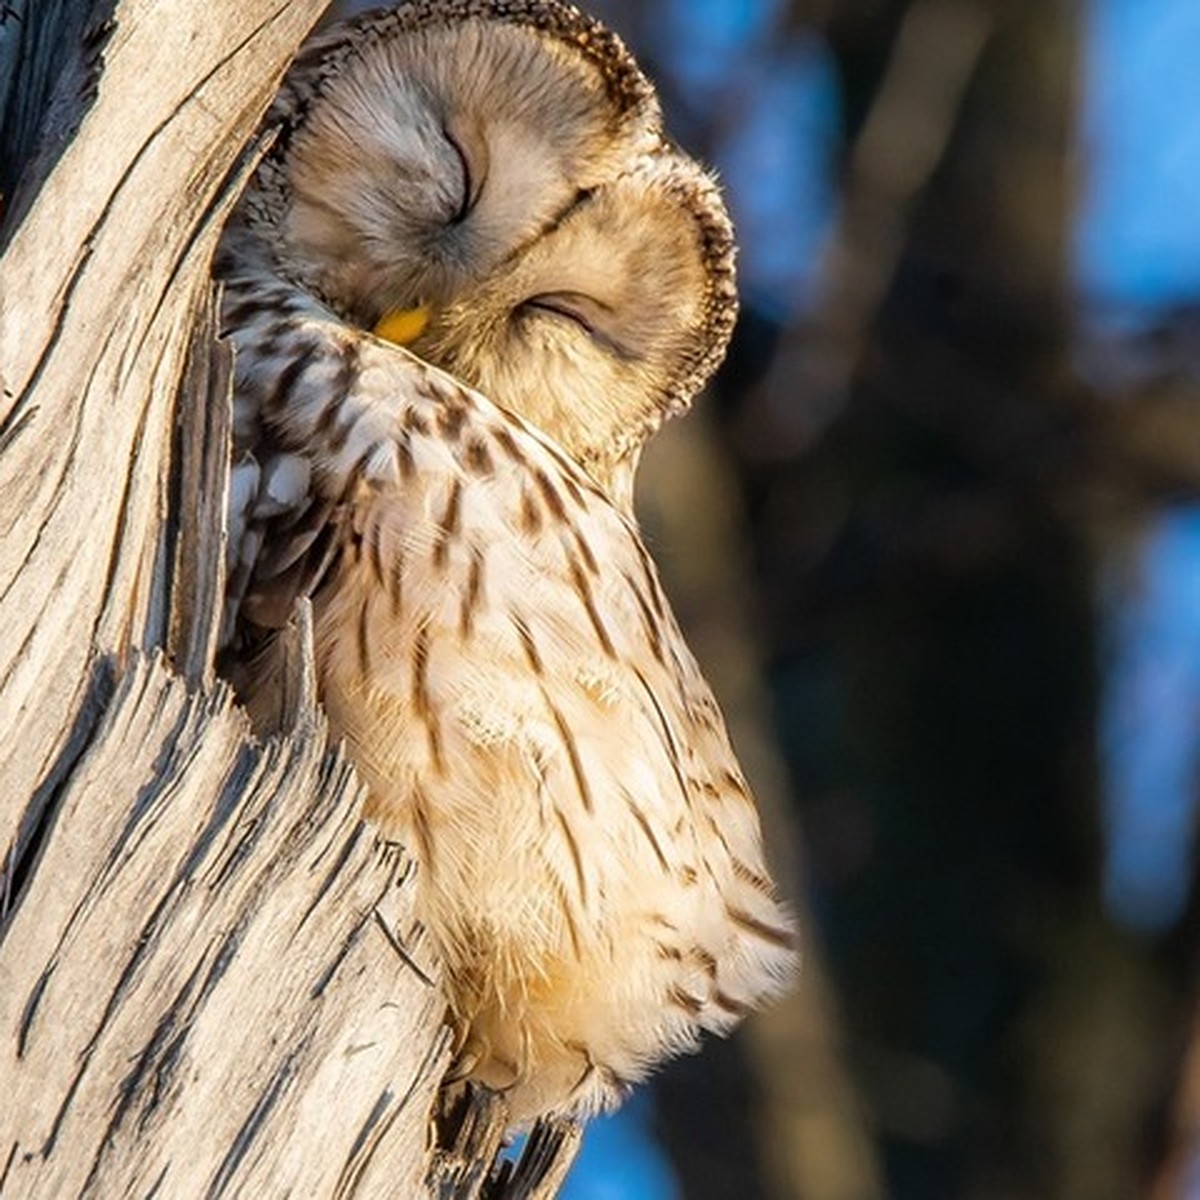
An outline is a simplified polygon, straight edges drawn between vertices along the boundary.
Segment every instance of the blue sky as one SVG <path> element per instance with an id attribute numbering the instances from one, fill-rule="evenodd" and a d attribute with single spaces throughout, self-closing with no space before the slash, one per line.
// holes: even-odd
<path id="1" fill-rule="evenodd" d="M 1157 309 L 1200 299 L 1200 4 L 1193 0 L 1090 0 L 1080 146 L 1082 195 L 1074 245 L 1076 275 L 1085 307 L 1100 323 L 1150 320 Z M 1116 567 L 1103 611 L 1107 635 L 1100 732 L 1107 842 L 1104 894 L 1111 915 L 1126 928 L 1152 935 L 1169 930 L 1183 912 L 1192 880 L 1197 792 L 1200 770 L 1200 508 L 1181 505 L 1152 521 L 1127 562 Z"/>
<path id="2" fill-rule="evenodd" d="M 1105 875 L 1105 899 L 1111 915 L 1124 927 L 1151 935 L 1169 930 L 1183 913 L 1191 880 L 1197 783 L 1200 779 L 1200 508 L 1189 506 L 1167 512 L 1152 523 L 1128 562 L 1114 567 L 1105 610 L 1109 639 L 1101 722 L 1101 759 L 1104 770 L 1108 854 Z"/>
<path id="3" fill-rule="evenodd" d="M 1075 272 L 1086 300 L 1104 307 L 1139 308 L 1195 299 L 1200 281 L 1200 4 L 1193 0 L 1089 0 L 1086 38 L 1085 85 L 1079 147 L 1083 189 L 1075 242 Z"/>
<path id="4" fill-rule="evenodd" d="M 1150 309 L 1194 299 L 1200 287 L 1200 90 L 1200 0 L 1084 0 L 1082 82 L 1076 154 L 1079 204 L 1073 239 L 1073 270 L 1082 301 L 1092 311 Z M 717 113 L 736 113 L 717 158 L 741 231 L 743 282 L 755 299 L 784 313 L 803 301 L 836 198 L 830 172 L 840 112 L 832 62 L 819 37 L 800 30 L 782 38 L 772 31 L 779 0 L 661 0 L 657 43 L 673 48 L 665 64 L 688 97 L 702 96 Z"/>

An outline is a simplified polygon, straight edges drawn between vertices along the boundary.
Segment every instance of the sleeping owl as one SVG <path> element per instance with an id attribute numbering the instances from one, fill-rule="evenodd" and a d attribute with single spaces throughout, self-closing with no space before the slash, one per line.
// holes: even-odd
<path id="1" fill-rule="evenodd" d="M 270 629 L 285 621 L 296 594 L 311 594 L 319 691 L 331 724 L 368 785 L 367 818 L 418 857 L 418 910 L 443 962 L 450 1005 L 462 1036 L 458 1072 L 505 1093 L 516 1122 L 547 1113 L 583 1116 L 613 1105 L 662 1058 L 694 1047 L 703 1031 L 725 1032 L 784 985 L 794 959 L 792 929 L 766 870 L 757 815 L 716 704 L 676 624 L 630 509 L 639 449 L 666 416 L 684 409 L 722 356 L 735 313 L 730 226 L 714 184 L 664 140 L 653 92 L 613 34 L 555 0 L 434 0 L 364 17 L 326 32 L 299 58 L 269 119 L 283 127 L 224 238 L 217 269 L 226 286 L 223 320 L 236 349 L 237 443 L 244 466 L 233 525 L 254 534 L 236 566 L 232 673 L 251 708 L 268 713 L 275 680 Z M 402 329 L 410 350 L 373 335 Z"/>

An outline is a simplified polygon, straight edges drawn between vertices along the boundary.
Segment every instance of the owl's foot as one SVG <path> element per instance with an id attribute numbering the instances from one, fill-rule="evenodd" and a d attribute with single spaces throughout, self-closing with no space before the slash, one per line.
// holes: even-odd
<path id="1" fill-rule="evenodd" d="M 470 1034 L 458 1049 L 444 1078 L 444 1084 L 451 1084 L 472 1078 L 495 1092 L 502 1093 L 521 1081 L 524 1075 L 518 1065 L 496 1055 L 487 1040 Z"/>
<path id="2" fill-rule="evenodd" d="M 474 1039 L 467 1039 L 458 1047 L 443 1080 L 443 1087 L 468 1079 L 482 1060 L 486 1057 L 487 1049 L 482 1043 Z"/>

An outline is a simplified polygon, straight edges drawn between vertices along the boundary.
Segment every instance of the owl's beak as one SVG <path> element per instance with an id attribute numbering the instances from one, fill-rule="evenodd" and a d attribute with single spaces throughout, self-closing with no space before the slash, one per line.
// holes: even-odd
<path id="1" fill-rule="evenodd" d="M 413 308 L 393 310 L 386 313 L 376 324 L 372 332 L 379 338 L 403 346 L 408 346 L 418 338 L 428 325 L 432 311 L 429 305 L 423 304 Z"/>

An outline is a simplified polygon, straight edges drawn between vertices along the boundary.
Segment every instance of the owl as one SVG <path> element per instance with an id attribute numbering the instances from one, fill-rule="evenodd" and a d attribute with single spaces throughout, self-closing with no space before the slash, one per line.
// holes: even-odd
<path id="1" fill-rule="evenodd" d="M 270 636 L 299 592 L 312 594 L 318 687 L 331 724 L 368 785 L 367 818 L 418 857 L 418 911 L 438 951 L 461 1040 L 458 1073 L 505 1093 L 515 1122 L 550 1113 L 582 1117 L 611 1106 L 666 1056 L 695 1048 L 703 1032 L 723 1033 L 785 985 L 794 960 L 792 928 L 765 867 L 759 821 L 716 703 L 683 639 L 630 509 L 639 449 L 664 418 L 685 408 L 723 354 L 734 316 L 731 233 L 717 190 L 700 169 L 665 143 L 652 90 L 615 38 L 565 4 L 433 1 L 333 29 L 302 55 L 273 112 L 283 130 L 228 231 L 217 264 L 227 288 L 222 320 L 234 345 L 238 451 L 251 464 L 233 501 L 235 528 L 258 527 L 236 588 L 235 678 L 250 707 L 269 712 L 274 668 Z M 408 350 L 380 339 L 402 311 Z"/>
<path id="2" fill-rule="evenodd" d="M 321 529 L 331 484 L 314 494 L 312 440 L 294 455 L 262 415 L 295 358 L 278 322 L 284 316 L 307 321 L 310 329 L 372 328 L 396 311 L 435 311 L 498 264 L 543 236 L 581 196 L 663 146 L 659 106 L 653 89 L 618 38 L 571 6 L 550 0 L 426 0 L 372 13 L 323 31 L 301 50 L 265 120 L 277 142 L 260 167 L 223 236 L 215 270 L 224 287 L 224 327 L 238 351 L 235 380 L 233 501 L 230 507 L 230 585 L 223 640 L 230 640 L 252 571 L 275 574 L 298 566 L 283 559 L 299 539 L 278 537 L 281 523 L 292 516 L 308 530 Z M 263 519 L 274 522 L 272 554 L 264 558 Z"/>

